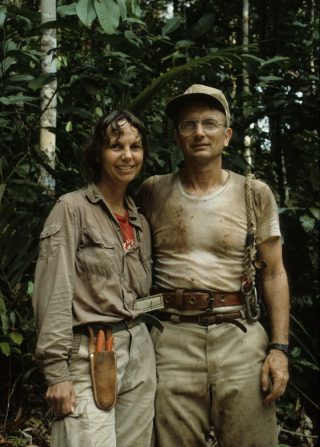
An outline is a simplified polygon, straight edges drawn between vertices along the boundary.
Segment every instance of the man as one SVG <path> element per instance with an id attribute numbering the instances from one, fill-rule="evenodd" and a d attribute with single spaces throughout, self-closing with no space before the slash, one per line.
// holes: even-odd
<path id="1" fill-rule="evenodd" d="M 282 260 L 282 251 L 276 202 L 268 186 L 257 180 L 252 180 L 253 212 L 259 263 L 266 265 L 262 272 L 263 291 L 271 328 L 271 345 L 264 330 L 258 321 L 253 288 L 248 287 L 244 258 L 248 221 L 246 202 L 245 177 L 222 168 L 222 152 L 231 139 L 230 114 L 228 103 L 223 93 L 215 88 L 197 84 L 191 86 L 181 95 L 174 98 L 167 104 L 166 113 L 173 120 L 175 139 L 184 157 L 184 167 L 173 174 L 151 177 L 145 181 L 139 193 L 139 201 L 151 225 L 154 248 L 154 271 L 156 287 L 164 293 L 165 310 L 157 315 L 164 321 L 165 329 L 161 336 L 153 329 L 153 337 L 156 353 L 158 381 L 156 404 L 155 434 L 157 447 L 207 447 L 212 425 L 220 447 L 272 447 L 277 445 L 277 431 L 274 401 L 284 393 L 288 377 L 288 358 L 289 294 L 286 274 Z"/>

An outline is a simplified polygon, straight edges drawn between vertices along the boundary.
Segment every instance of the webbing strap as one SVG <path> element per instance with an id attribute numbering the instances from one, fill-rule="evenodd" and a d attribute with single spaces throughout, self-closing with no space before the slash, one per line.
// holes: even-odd
<path id="1" fill-rule="evenodd" d="M 256 248 L 256 224 L 254 212 L 253 201 L 253 196 L 252 181 L 254 178 L 254 174 L 249 173 L 246 177 L 245 184 L 245 196 L 246 200 L 247 220 L 247 234 L 244 251 L 243 266 L 244 268 L 245 286 L 250 286 L 254 285 L 255 279 L 255 267 L 254 263 L 256 256 L 257 249 Z"/>
<path id="2" fill-rule="evenodd" d="M 244 295 L 247 320 L 251 322 L 257 321 L 260 316 L 260 310 L 257 298 L 257 294 L 255 286 L 255 273 L 256 275 L 255 263 L 257 250 L 256 243 L 256 223 L 253 204 L 253 192 L 252 181 L 254 178 L 254 174 L 248 173 L 246 177 L 245 186 L 245 190 L 247 214 L 247 234 L 244 252 L 243 266 L 244 268 L 244 274 L 242 282 L 242 291 Z"/>

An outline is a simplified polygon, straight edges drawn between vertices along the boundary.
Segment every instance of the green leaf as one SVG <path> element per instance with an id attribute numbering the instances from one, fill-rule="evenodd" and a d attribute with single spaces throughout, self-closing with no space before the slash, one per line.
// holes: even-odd
<path id="1" fill-rule="evenodd" d="M 295 27 L 304 28 L 308 25 L 307 24 L 299 22 L 300 21 L 293 21 L 291 25 Z"/>
<path id="2" fill-rule="evenodd" d="M 1 117 L 0 118 L 0 127 L 4 127 L 2 128 L 7 127 L 10 123 L 10 121 Z"/>
<path id="3" fill-rule="evenodd" d="M 5 342 L 0 342 L 0 349 L 2 353 L 8 357 L 10 355 L 11 351 L 11 349 L 9 343 Z"/>
<path id="4" fill-rule="evenodd" d="M 0 72 L 0 76 L 1 78 L 3 74 L 7 72 L 10 67 L 18 61 L 15 58 L 11 57 L 6 57 L 1 63 Z"/>
<path id="5" fill-rule="evenodd" d="M 270 76 L 260 76 L 259 79 L 260 81 L 268 83 L 269 82 L 283 81 L 283 78 L 278 76 L 268 75 Z"/>
<path id="6" fill-rule="evenodd" d="M 99 22 L 103 29 L 107 34 L 114 34 L 119 24 L 120 16 L 120 9 L 118 5 L 112 0 L 94 0 L 94 4 L 95 10 L 97 14 Z"/>
<path id="7" fill-rule="evenodd" d="M 0 6 L 0 29 L 3 25 L 6 17 L 7 8 L 4 6 Z"/>
<path id="8" fill-rule="evenodd" d="M 247 62 L 252 63 L 252 62 L 259 65 L 259 66 L 263 64 L 264 63 L 264 59 L 261 58 L 249 53 L 243 53 L 241 56 L 243 60 Z"/>
<path id="9" fill-rule="evenodd" d="M 24 339 L 22 334 L 19 332 L 11 332 L 10 335 L 10 339 L 11 337 L 12 341 L 18 345 L 22 345 L 21 344 L 23 340 Z"/>
<path id="10" fill-rule="evenodd" d="M 12 310 L 9 315 L 10 320 L 13 326 L 15 325 L 16 319 L 16 315 Z"/>
<path id="11" fill-rule="evenodd" d="M 6 97 L 1 97 L 0 99 L 0 103 L 5 104 L 3 105 L 20 104 L 26 102 L 30 102 L 38 100 L 38 98 L 29 96 L 19 95 L 14 95 Z"/>
<path id="12" fill-rule="evenodd" d="M 49 73 L 51 74 L 46 74 L 40 75 L 36 78 L 32 79 L 28 84 L 28 87 L 32 89 L 34 91 L 41 89 L 43 86 L 51 82 L 56 79 L 56 75 L 53 73 Z"/>
<path id="13" fill-rule="evenodd" d="M 34 78 L 34 76 L 27 74 L 23 74 L 17 75 L 19 74 L 9 75 L 8 80 L 11 82 L 15 82 L 32 81 Z"/>
<path id="14" fill-rule="evenodd" d="M 180 40 L 176 42 L 175 46 L 178 50 L 178 48 L 183 48 L 190 47 L 195 44 L 193 40 Z"/>
<path id="15" fill-rule="evenodd" d="M 25 30 L 31 30 L 32 26 L 32 22 L 26 17 L 20 15 L 16 15 L 16 20 L 21 23 Z"/>
<path id="16" fill-rule="evenodd" d="M 143 43 L 141 39 L 137 37 L 135 33 L 131 30 L 126 30 L 124 34 L 127 40 L 128 40 L 132 43 L 138 47 L 140 47 Z"/>
<path id="17" fill-rule="evenodd" d="M 310 208 L 310 211 L 315 218 L 315 219 L 319 220 L 320 218 L 320 209 L 318 208 Z"/>
<path id="18" fill-rule="evenodd" d="M 265 66 L 277 63 L 285 62 L 289 61 L 289 58 L 287 57 L 280 56 L 276 56 L 263 62 L 262 63 L 262 67 L 266 67 Z"/>
<path id="19" fill-rule="evenodd" d="M 4 334 L 7 334 L 9 326 L 9 318 L 8 320 L 6 305 L 3 297 L 1 295 L 0 297 L 0 314 L 1 318 L 2 328 Z"/>
<path id="20" fill-rule="evenodd" d="M 154 96 L 159 94 L 162 89 L 174 80 L 177 79 L 183 75 L 189 73 L 198 68 L 205 66 L 213 67 L 214 63 L 228 63 L 233 64 L 240 59 L 236 53 L 236 49 L 231 51 L 220 50 L 206 56 L 199 58 L 190 60 L 188 63 L 175 67 L 164 73 L 159 76 L 135 97 L 131 101 L 128 107 L 133 113 L 140 113 L 154 98 Z"/>
<path id="21" fill-rule="evenodd" d="M 94 7 L 93 0 L 79 0 L 77 4 L 76 5 L 76 12 L 80 20 L 85 26 L 90 27 L 97 16 L 96 12 Z"/>
<path id="22" fill-rule="evenodd" d="M 180 27 L 183 22 L 183 20 L 181 16 L 175 16 L 167 21 L 167 23 L 163 26 L 162 31 L 162 35 L 166 35 L 171 33 L 173 32 Z"/>
<path id="23" fill-rule="evenodd" d="M 74 3 L 72 3 L 68 5 L 62 5 L 57 7 L 57 14 L 63 17 L 71 15 L 76 15 L 76 4 Z"/>
<path id="24" fill-rule="evenodd" d="M 31 297 L 33 293 L 34 283 L 32 281 L 28 281 L 27 290 L 27 292 Z"/>
<path id="25" fill-rule="evenodd" d="M 313 230 L 315 225 L 315 218 L 308 215 L 302 215 L 304 216 L 300 216 L 299 220 L 303 228 L 307 233 Z"/>
<path id="26" fill-rule="evenodd" d="M 117 0 L 117 3 L 119 7 L 121 19 L 124 20 L 127 18 L 127 13 L 126 4 L 125 0 Z"/>
<path id="27" fill-rule="evenodd" d="M 192 28 L 192 30 L 193 34 L 197 37 L 204 35 L 205 33 L 209 31 L 215 21 L 215 15 L 212 13 L 206 13 L 208 14 L 204 14 Z"/>
<path id="28" fill-rule="evenodd" d="M 139 18 L 140 16 L 141 18 L 142 11 L 137 1 L 135 0 L 131 0 L 131 10 L 133 15 Z"/>
<path id="29" fill-rule="evenodd" d="M 1 205 L 1 201 L 6 187 L 6 184 L 3 183 L 1 184 L 0 185 L 0 203 Z"/>

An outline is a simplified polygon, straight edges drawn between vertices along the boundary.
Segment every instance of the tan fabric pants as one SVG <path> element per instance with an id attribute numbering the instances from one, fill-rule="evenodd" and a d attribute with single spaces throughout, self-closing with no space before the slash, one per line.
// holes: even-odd
<path id="1" fill-rule="evenodd" d="M 208 447 L 210 429 L 213 425 L 219 447 L 277 447 L 277 431 L 275 407 L 263 404 L 261 388 L 261 369 L 268 342 L 267 334 L 259 323 L 249 324 L 242 320 L 249 332 L 245 333 L 237 327 L 229 323 L 204 327 L 191 323 L 182 323 L 178 324 L 166 323 L 161 337 L 156 329 L 151 330 L 156 352 L 157 378 L 155 429 L 156 447 Z"/>
<path id="2" fill-rule="evenodd" d="M 76 395 L 76 408 L 75 413 L 67 417 L 54 421 L 52 431 L 51 446 L 56 447 L 150 447 L 152 434 L 152 428 L 154 413 L 154 399 L 156 384 L 154 351 L 151 339 L 146 327 L 143 323 L 128 330 L 124 330 L 114 334 L 115 339 L 114 343 L 117 359 L 117 376 L 119 393 L 117 405 L 111 411 L 103 411 L 97 408 L 93 400 L 88 355 L 88 338 L 84 335 L 76 334 L 74 342 L 74 353 L 70 365 L 71 372 Z"/>

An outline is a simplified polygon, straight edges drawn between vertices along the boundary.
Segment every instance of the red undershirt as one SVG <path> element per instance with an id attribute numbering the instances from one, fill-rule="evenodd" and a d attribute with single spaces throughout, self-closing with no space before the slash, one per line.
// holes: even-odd
<path id="1" fill-rule="evenodd" d="M 128 217 L 128 212 L 126 209 L 125 216 L 122 216 L 116 213 L 114 213 L 120 226 L 122 234 L 123 240 L 123 246 L 126 251 L 133 248 L 134 246 L 134 232 L 133 227 L 130 223 Z"/>

